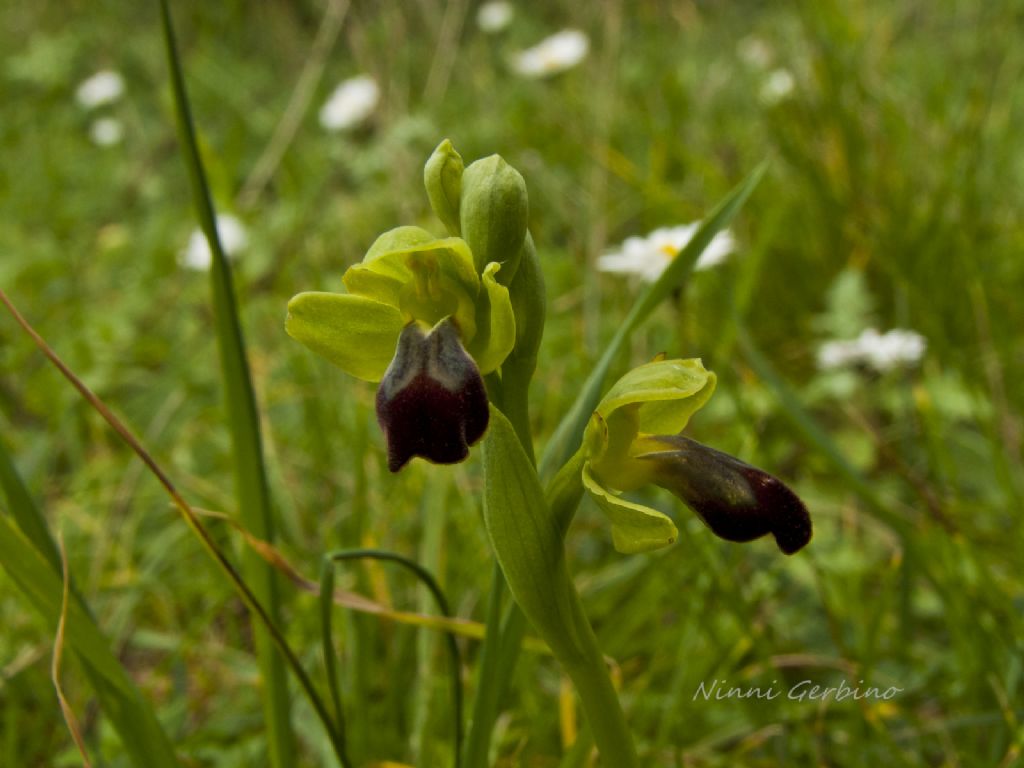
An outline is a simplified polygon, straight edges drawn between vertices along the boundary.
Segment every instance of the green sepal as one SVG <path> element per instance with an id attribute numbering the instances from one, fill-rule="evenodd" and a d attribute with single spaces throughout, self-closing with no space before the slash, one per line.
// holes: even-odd
<path id="1" fill-rule="evenodd" d="M 405 323 L 402 314 L 396 307 L 360 295 L 319 292 L 303 292 L 294 297 L 289 301 L 286 329 L 289 335 L 351 375 L 367 381 L 376 382 L 382 378 L 394 355 L 398 337 Z"/>
<path id="2" fill-rule="evenodd" d="M 488 263 L 497 262 L 503 265 L 502 282 L 507 285 L 514 278 L 527 229 L 528 217 L 528 198 L 525 182 L 522 176 L 497 154 L 475 161 L 466 168 L 462 177 L 460 207 L 460 221 L 462 234 L 473 253 L 477 272 L 481 272 Z"/>
<path id="3" fill-rule="evenodd" d="M 502 267 L 496 263 L 490 263 L 485 269 L 481 277 L 483 289 L 478 296 L 476 307 L 476 333 L 467 349 L 476 361 L 482 374 L 486 374 L 498 369 L 516 344 L 516 322 L 509 294 L 509 290 L 498 282 L 495 276 Z"/>
<path id="4" fill-rule="evenodd" d="M 582 476 L 583 486 L 597 504 L 608 517 L 611 523 L 613 544 L 616 550 L 625 554 L 632 554 L 653 551 L 674 543 L 678 534 L 676 527 L 670 518 L 654 509 L 628 501 L 606 488 L 594 477 L 589 462 L 583 466 Z"/>
<path id="5" fill-rule="evenodd" d="M 424 182 L 428 198 L 435 213 L 452 236 L 460 236 L 460 202 L 464 164 L 462 158 L 452 145 L 449 139 L 445 139 L 438 145 L 424 167 Z"/>
<path id="6" fill-rule="evenodd" d="M 627 373 L 615 383 L 598 405 L 597 412 L 608 422 L 619 409 L 635 406 L 637 410 L 637 427 L 640 432 L 651 434 L 674 434 L 684 429 L 691 416 L 705 404 L 714 392 L 716 381 L 715 374 L 705 369 L 700 358 L 657 360 L 637 367 Z"/>

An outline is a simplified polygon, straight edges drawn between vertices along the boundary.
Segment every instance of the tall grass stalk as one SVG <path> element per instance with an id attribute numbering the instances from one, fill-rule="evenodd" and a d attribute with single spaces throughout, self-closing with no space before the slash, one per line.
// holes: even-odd
<path id="1" fill-rule="evenodd" d="M 275 528 L 263 455 L 259 418 L 234 291 L 230 266 L 220 242 L 213 203 L 199 151 L 167 0 L 161 0 L 162 21 L 180 139 L 190 180 L 196 213 L 212 254 L 211 285 L 225 404 L 227 409 L 235 468 L 235 484 L 238 512 L 246 527 L 256 536 L 271 543 L 274 539 Z M 297 753 L 291 718 L 291 701 L 285 668 L 266 630 L 257 623 L 254 627 L 256 651 L 263 684 L 261 690 L 271 764 L 276 768 L 289 768 L 296 764 Z M 281 625 L 282 603 L 279 581 L 275 572 L 254 553 L 246 551 L 243 556 L 243 570 L 258 599 L 266 606 L 270 620 Z"/>

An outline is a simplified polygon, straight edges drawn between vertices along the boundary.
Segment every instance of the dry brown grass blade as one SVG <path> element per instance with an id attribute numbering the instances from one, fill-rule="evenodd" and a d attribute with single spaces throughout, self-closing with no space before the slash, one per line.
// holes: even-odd
<path id="1" fill-rule="evenodd" d="M 397 610 L 352 591 L 338 589 L 334 592 L 333 603 L 351 610 L 373 615 L 403 624 L 442 631 L 477 640 L 483 639 L 485 632 L 484 624 L 467 619 L 451 618 Z M 276 569 L 302 591 L 317 597 L 320 593 L 319 583 L 306 577 L 272 544 L 253 535 L 238 521 L 223 513 L 194 507 L 194 512 L 199 516 L 224 522 L 242 535 L 247 545 L 269 564 Z M 536 638 L 529 637 L 524 640 L 524 647 L 532 652 L 550 655 L 550 650 L 544 642 Z"/>

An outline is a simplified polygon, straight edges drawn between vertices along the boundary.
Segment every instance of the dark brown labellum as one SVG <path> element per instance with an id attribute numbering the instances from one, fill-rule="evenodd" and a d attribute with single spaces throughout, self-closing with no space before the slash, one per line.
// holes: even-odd
<path id="1" fill-rule="evenodd" d="M 469 447 L 483 436 L 489 420 L 488 401 L 483 381 L 475 363 L 462 346 L 457 329 L 447 318 L 426 334 L 415 322 L 405 326 L 399 338 L 395 355 L 378 388 L 376 402 L 378 421 L 386 436 L 388 447 L 388 465 L 391 472 L 397 472 L 415 455 L 435 463 L 446 464 L 462 462 L 468 455 Z"/>
<path id="2" fill-rule="evenodd" d="M 714 533 L 727 540 L 738 542 L 749 541 L 771 533 L 780 549 L 787 554 L 793 554 L 808 543 L 812 534 L 812 524 L 806 508 L 797 495 L 777 478 L 726 454 L 679 435 L 657 437 L 652 440 L 665 446 L 665 450 L 646 453 L 636 458 L 654 463 L 654 482 L 674 493 L 696 512 Z"/>

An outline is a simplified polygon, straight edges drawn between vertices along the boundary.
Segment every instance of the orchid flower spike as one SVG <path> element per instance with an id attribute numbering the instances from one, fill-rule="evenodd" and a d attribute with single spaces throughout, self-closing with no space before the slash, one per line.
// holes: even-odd
<path id="1" fill-rule="evenodd" d="M 380 383 L 376 400 L 377 417 L 388 443 L 388 468 L 396 473 L 416 455 L 438 464 L 464 461 L 470 447 L 483 436 L 489 419 L 488 398 L 482 376 L 498 371 L 517 345 L 516 318 L 508 285 L 526 241 L 526 190 L 521 176 L 496 155 L 463 168 L 462 160 L 446 139 L 426 164 L 425 184 L 430 202 L 452 236 L 440 238 L 419 227 L 403 226 L 382 234 L 373 244 L 361 262 L 350 267 L 342 277 L 347 293 L 302 292 L 289 301 L 286 329 L 291 336 L 356 378 Z"/>

